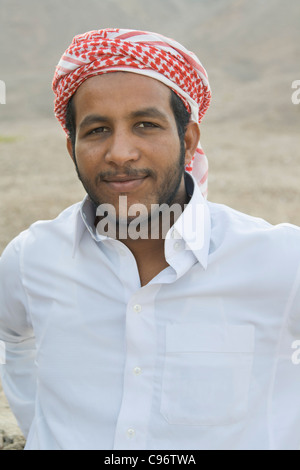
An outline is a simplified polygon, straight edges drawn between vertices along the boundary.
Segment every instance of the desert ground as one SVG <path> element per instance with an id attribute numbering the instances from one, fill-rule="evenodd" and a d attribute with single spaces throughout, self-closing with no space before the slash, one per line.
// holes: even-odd
<path id="1" fill-rule="evenodd" d="M 7 86 L 6 104 L 0 106 L 0 254 L 12 239 L 37 220 L 54 218 L 66 207 L 82 199 L 85 195 L 65 147 L 65 136 L 53 117 L 53 98 L 51 85 L 54 69 L 62 53 L 76 34 L 96 29 L 111 27 L 131 28 L 159 32 L 180 42 L 197 54 L 208 72 L 213 96 L 212 105 L 201 126 L 201 142 L 210 164 L 208 200 L 224 204 L 257 217 L 261 217 L 273 224 L 285 222 L 300 225 L 300 106 L 292 103 L 292 83 L 299 78 L 300 33 L 299 24 L 300 7 L 299 0 L 284 2 L 280 0 L 222 0 L 211 2 L 204 0 L 107 0 L 103 2 L 96 0 L 43 0 L 0 0 L 0 78 Z M 0 449 L 23 449 L 24 440 L 6 401 L 0 383 Z"/>

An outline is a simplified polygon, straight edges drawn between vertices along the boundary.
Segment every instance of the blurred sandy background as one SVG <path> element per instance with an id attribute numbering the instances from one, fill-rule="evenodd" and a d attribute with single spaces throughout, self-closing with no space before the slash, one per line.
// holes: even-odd
<path id="1" fill-rule="evenodd" d="M 292 82 L 300 79 L 300 0 L 183 0 L 58 0 L 0 0 L 0 79 L 6 83 L 6 104 L 0 106 L 0 254 L 10 240 L 36 220 L 53 218 L 67 206 L 81 199 L 84 194 L 65 147 L 65 137 L 53 115 L 53 100 L 51 84 L 55 66 L 74 35 L 94 29 L 113 27 L 141 29 L 159 32 L 176 39 L 197 54 L 208 72 L 213 94 L 212 104 L 201 126 L 202 144 L 210 162 L 209 199 L 265 219 L 272 223 L 289 222 L 300 226 L 300 105 L 292 104 Z M 0 448 L 20 448 L 19 431 L 6 403 L 0 386 Z"/>

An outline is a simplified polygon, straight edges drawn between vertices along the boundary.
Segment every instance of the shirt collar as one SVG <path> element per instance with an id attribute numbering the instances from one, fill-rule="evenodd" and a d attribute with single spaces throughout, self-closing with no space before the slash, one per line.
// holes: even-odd
<path id="1" fill-rule="evenodd" d="M 188 194 L 191 198 L 185 209 L 166 235 L 165 246 L 165 252 L 166 258 L 173 258 L 173 248 L 177 240 L 185 242 L 185 251 L 191 251 L 205 270 L 207 268 L 211 230 L 210 215 L 207 203 L 203 197 L 194 177 L 186 171 L 185 176 L 186 189 Z M 87 230 L 95 241 L 99 242 L 107 239 L 108 237 L 99 234 L 95 227 L 95 216 L 96 212 L 95 207 L 87 194 L 79 207 L 76 220 L 74 244 L 73 247 L 73 256 L 74 256 L 84 232 Z"/>
<path id="2" fill-rule="evenodd" d="M 172 252 L 174 245 L 174 240 L 184 241 L 185 245 L 185 251 L 191 251 L 205 270 L 207 268 L 211 231 L 210 213 L 206 201 L 202 195 L 201 191 L 194 178 L 191 174 L 186 172 L 185 175 L 186 189 L 191 198 L 181 215 L 167 234 L 166 238 L 165 251 L 166 257 L 172 257 Z"/>
<path id="3" fill-rule="evenodd" d="M 95 223 L 96 211 L 95 207 L 88 195 L 86 195 L 79 207 L 76 218 L 75 227 L 75 234 L 73 248 L 73 258 L 77 250 L 82 237 L 85 231 L 88 230 L 92 238 L 97 242 L 108 238 L 108 237 L 100 235 L 97 231 L 95 227 Z"/>

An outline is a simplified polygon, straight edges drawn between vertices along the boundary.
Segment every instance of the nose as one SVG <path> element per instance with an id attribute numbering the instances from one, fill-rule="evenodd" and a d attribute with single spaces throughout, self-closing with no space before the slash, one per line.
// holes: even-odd
<path id="1" fill-rule="evenodd" d="M 134 137 L 128 131 L 124 130 L 118 130 L 120 131 L 115 131 L 109 140 L 108 144 L 108 148 L 105 157 L 106 163 L 113 163 L 118 166 L 122 166 L 131 161 L 135 161 L 139 159 L 139 151 L 136 145 Z"/>

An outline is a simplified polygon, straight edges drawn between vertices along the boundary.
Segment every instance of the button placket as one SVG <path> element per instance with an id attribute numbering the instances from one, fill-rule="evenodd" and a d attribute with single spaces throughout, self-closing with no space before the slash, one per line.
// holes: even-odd
<path id="1" fill-rule="evenodd" d="M 145 288 L 136 290 L 128 301 L 126 313 L 126 359 L 124 369 L 124 383 L 121 410 L 120 410 L 115 438 L 115 449 L 123 448 L 138 449 L 144 448 L 146 444 L 147 434 L 147 424 L 149 419 L 152 401 L 153 378 L 156 354 L 156 325 L 154 311 L 154 302 L 159 286 L 146 286 Z"/>

